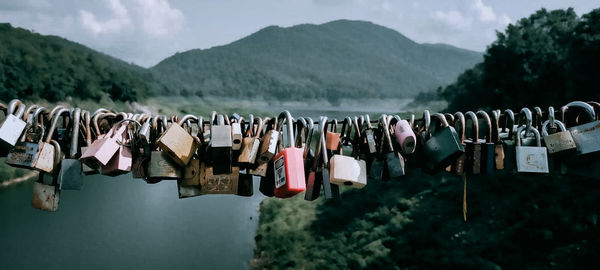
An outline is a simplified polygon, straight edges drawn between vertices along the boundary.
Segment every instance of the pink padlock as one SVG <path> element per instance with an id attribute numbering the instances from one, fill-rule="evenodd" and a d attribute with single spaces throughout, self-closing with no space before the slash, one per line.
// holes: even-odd
<path id="1" fill-rule="evenodd" d="M 395 130 L 395 138 L 397 142 L 401 147 L 403 154 L 411 154 L 415 151 L 416 143 L 416 138 L 415 134 L 410 125 L 408 121 L 404 120 L 400 120 L 396 123 Z"/>
<path id="2" fill-rule="evenodd" d="M 101 167 L 101 173 L 104 175 L 115 176 L 127 173 L 131 171 L 133 158 L 132 157 L 132 153 L 130 147 L 121 142 L 116 153 L 109 161 L 106 165 Z M 126 139 L 124 135 L 122 142 L 126 142 Z"/>
<path id="3" fill-rule="evenodd" d="M 86 150 L 82 155 L 80 159 L 83 163 L 91 167 L 106 166 L 107 164 L 116 153 L 120 147 L 119 143 L 122 139 L 128 125 L 119 122 L 110 129 L 108 133 L 104 136 L 94 141 Z"/>
<path id="4" fill-rule="evenodd" d="M 286 198 L 291 197 L 306 190 L 304 166 L 303 149 L 294 147 L 294 142 L 293 121 L 289 111 L 283 111 L 278 118 L 278 123 L 283 123 L 283 119 L 287 119 L 287 143 L 289 147 L 283 149 L 273 158 L 275 179 L 275 185 L 274 196 L 280 198 Z M 280 131 L 282 125 L 276 127 Z"/>

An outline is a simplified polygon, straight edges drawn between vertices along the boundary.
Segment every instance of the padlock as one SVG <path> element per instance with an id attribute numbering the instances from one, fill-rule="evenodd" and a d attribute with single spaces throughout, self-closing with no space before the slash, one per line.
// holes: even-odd
<path id="1" fill-rule="evenodd" d="M 566 130 L 566 128 L 563 123 L 557 120 L 554 120 L 554 124 L 561 130 L 552 134 L 548 134 L 547 130 L 551 120 L 546 120 L 542 126 L 542 134 L 545 145 L 548 151 L 548 153 L 553 154 L 561 152 L 567 152 L 575 150 L 577 148 L 574 140 L 570 132 Z"/>
<path id="2" fill-rule="evenodd" d="M 251 114 L 250 116 L 251 122 L 249 123 L 250 127 L 246 130 L 246 135 L 243 139 L 243 142 L 241 152 L 238 157 L 238 161 L 240 164 L 244 164 L 249 167 L 254 166 L 260 145 L 260 134 L 262 130 L 263 126 L 263 122 L 261 118 L 257 117 L 255 120 Z M 257 126 L 256 129 L 254 128 L 255 122 Z"/>
<path id="3" fill-rule="evenodd" d="M 504 162 L 505 156 L 504 147 L 502 141 L 500 137 L 500 130 L 499 126 L 500 112 L 499 110 L 495 110 L 491 112 L 492 114 L 492 120 L 491 118 L 492 126 L 492 140 L 494 144 L 494 166 L 496 170 L 504 170 Z"/>
<path id="4" fill-rule="evenodd" d="M 185 186 L 199 186 L 201 182 L 201 177 L 205 176 L 200 172 L 205 171 L 205 163 L 203 163 L 198 159 L 192 158 L 188 164 L 188 165 L 183 168 L 183 174 L 181 184 Z"/>
<path id="5" fill-rule="evenodd" d="M 126 131 L 127 132 L 123 133 L 121 141 L 119 143 L 119 148 L 113 156 L 105 166 L 101 166 L 101 172 L 103 175 L 114 176 L 125 174 L 131 171 L 133 160 L 132 148 L 136 148 L 134 137 L 136 131 L 133 125 L 135 124 L 139 127 L 140 123 L 128 117 L 132 116 L 127 116 L 127 118 L 118 122 L 116 125 L 126 125 Z"/>
<path id="6" fill-rule="evenodd" d="M 321 116 L 319 122 L 319 134 L 314 153 L 315 153 L 315 157 L 313 161 L 313 165 L 307 176 L 305 174 L 306 180 L 306 187 L 304 199 L 310 201 L 316 200 L 320 195 L 323 188 L 324 197 L 327 199 L 339 198 L 339 186 L 330 183 L 330 171 L 327 166 L 328 160 L 327 150 L 325 146 L 326 142 L 325 133 L 328 130 L 327 125 L 327 117 Z"/>
<path id="7" fill-rule="evenodd" d="M 340 154 L 332 156 L 329 162 L 330 178 L 329 178 L 332 184 L 348 186 L 355 188 L 363 188 L 367 183 L 367 174 L 366 161 L 358 159 L 358 152 L 360 148 L 356 143 L 353 146 L 352 156 L 345 156 L 344 157 L 340 142 Z M 351 122 L 347 124 L 350 131 L 346 134 L 349 134 L 353 126 Z"/>
<path id="8" fill-rule="evenodd" d="M 152 117 L 143 116 L 139 118 L 133 118 L 137 121 L 141 121 L 141 126 L 138 131 L 134 135 L 135 142 L 134 145 L 137 146 L 132 148 L 132 152 L 133 158 L 131 170 L 132 174 L 132 178 L 138 179 L 142 179 L 146 180 L 148 176 L 147 168 L 149 165 L 152 144 L 151 141 Z"/>
<path id="9" fill-rule="evenodd" d="M 370 154 L 376 154 L 374 153 L 378 152 L 377 147 L 376 140 L 372 127 L 370 119 L 370 117 L 367 113 L 365 116 L 364 114 L 364 120 L 365 118 L 364 124 L 366 124 L 366 128 L 364 128 L 362 132 L 364 140 L 363 142 L 365 143 L 367 151 L 364 152 Z"/>
<path id="10" fill-rule="evenodd" d="M 495 170 L 495 145 L 492 139 L 493 133 L 493 129 L 492 122 L 488 114 L 484 110 L 480 110 L 475 114 L 480 117 L 486 125 L 487 129 L 479 129 L 487 131 L 484 134 L 485 142 L 481 143 L 481 163 L 480 161 L 481 168 L 481 172 L 489 175 L 494 174 Z"/>
<path id="11" fill-rule="evenodd" d="M 119 149 L 123 139 L 128 125 L 120 123 L 121 124 L 115 125 L 109 130 L 107 134 L 98 137 L 82 154 L 80 160 L 84 163 L 93 168 L 102 166 L 106 166 Z"/>
<path id="12" fill-rule="evenodd" d="M 231 122 L 231 127 L 232 145 L 232 149 L 233 151 L 237 151 L 241 149 L 243 136 L 242 135 L 242 131 L 240 122 L 244 119 L 240 117 L 239 119 L 233 120 Z"/>
<path id="13" fill-rule="evenodd" d="M 207 166 L 205 169 L 205 176 L 200 178 L 201 194 L 237 194 L 239 177 L 239 167 L 232 167 L 231 173 L 225 174 L 214 174 L 213 167 Z"/>
<path id="14" fill-rule="evenodd" d="M 465 151 L 463 147 L 456 131 L 453 127 L 449 126 L 445 118 L 440 114 L 433 114 L 440 124 L 435 126 L 432 120 L 429 129 L 430 134 L 428 139 L 424 142 L 423 153 L 426 169 L 431 172 L 438 172 L 449 165 L 454 163 L 461 154 Z"/>
<path id="15" fill-rule="evenodd" d="M 84 118 L 85 140 L 85 146 L 81 146 L 80 149 L 80 153 L 84 153 L 92 142 L 91 118 L 92 117 L 89 111 L 82 111 L 82 118 Z M 81 161 L 81 166 L 82 166 L 81 170 L 84 175 L 89 175 L 98 174 L 99 172 L 98 168 L 93 168 L 82 162 Z M 97 134 L 95 135 L 99 135 L 99 130 Z"/>
<path id="16" fill-rule="evenodd" d="M 157 145 L 180 166 L 184 166 L 187 165 L 199 146 L 199 144 L 182 126 L 185 121 L 180 121 L 179 123 L 175 122 L 168 126 L 166 131 L 157 139 Z M 229 138 L 231 135 L 229 129 Z"/>
<path id="17" fill-rule="evenodd" d="M 574 101 L 564 106 L 567 108 L 567 112 L 577 107 L 584 109 L 587 113 L 588 118 L 590 122 L 583 124 L 578 122 L 576 126 L 570 127 L 568 129 L 571 134 L 576 146 L 578 155 L 582 155 L 592 153 L 600 151 L 600 120 L 595 120 L 596 116 L 594 110 L 592 106 L 584 102 L 578 101 Z"/>
<path id="18" fill-rule="evenodd" d="M 55 132 L 57 124 L 59 120 L 63 115 L 68 116 L 70 110 L 64 109 L 60 109 L 54 114 L 50 128 L 47 132 L 45 141 L 41 142 L 38 148 L 39 153 L 36 161 L 33 165 L 35 169 L 43 171 L 49 173 L 53 172 L 53 171 L 56 166 L 54 166 L 55 147 L 50 144 L 52 137 Z"/>
<path id="19" fill-rule="evenodd" d="M 210 152 L 213 170 L 215 174 L 228 174 L 232 172 L 232 139 L 231 126 L 225 123 L 225 119 L 223 115 L 219 115 L 211 120 L 211 127 Z"/>
<path id="20" fill-rule="evenodd" d="M 27 122 L 27 128 L 20 140 L 9 152 L 7 156 L 6 163 L 7 164 L 14 167 L 30 169 L 35 167 L 36 164 L 39 157 L 40 146 L 41 146 L 44 133 L 43 120 L 45 115 L 47 114 L 44 107 L 39 107 L 34 114 L 29 115 Z"/>
<path id="21" fill-rule="evenodd" d="M 239 176 L 237 191 L 237 195 L 240 196 L 249 197 L 253 196 L 253 188 L 254 190 L 253 177 L 255 177 L 246 170 L 242 170 L 244 171 L 240 171 Z"/>
<path id="22" fill-rule="evenodd" d="M 526 107 L 525 107 L 523 108 L 522 108 L 518 116 L 518 124 L 516 128 L 517 129 L 522 126 L 523 126 L 527 127 L 525 129 L 526 135 L 525 137 L 521 139 L 523 145 L 527 145 L 534 144 L 535 142 L 535 138 L 530 130 L 532 129 L 530 128 L 535 128 L 533 122 L 533 115 L 530 109 Z"/>
<path id="23" fill-rule="evenodd" d="M 259 191 L 265 196 L 270 197 L 274 197 L 275 183 L 275 177 L 274 166 L 273 162 L 269 162 L 257 165 L 255 169 L 251 171 L 251 174 L 256 175 L 261 177 L 259 184 Z"/>
<path id="24" fill-rule="evenodd" d="M 503 125 L 500 135 L 499 135 L 502 140 L 504 151 L 504 172 L 507 174 L 511 174 L 516 172 L 516 163 L 515 152 L 516 142 L 514 134 L 515 116 L 512 110 L 506 109 L 503 114 L 504 118 Z"/>
<path id="25" fill-rule="evenodd" d="M 328 125 L 328 129 L 326 132 L 326 149 L 330 151 L 332 151 L 337 150 L 340 143 L 341 135 L 340 133 L 337 133 L 337 129 L 338 123 L 337 119 L 332 119 Z"/>
<path id="26" fill-rule="evenodd" d="M 32 206 L 37 209 L 48 211 L 57 211 L 59 206 L 60 196 L 60 191 L 57 180 L 56 174 L 51 174 L 43 172 L 40 172 L 38 180 L 33 184 Z M 52 160 L 53 166 L 58 168 L 61 159 L 60 155 L 61 151 L 59 143 L 52 140 L 49 145 L 54 148 L 51 152 L 53 153 Z M 57 171 L 53 169 L 52 171 Z"/>
<path id="27" fill-rule="evenodd" d="M 148 179 L 152 184 L 163 180 L 176 180 L 182 178 L 182 169 L 166 152 L 156 147 L 150 154 L 150 159 L 148 167 Z M 157 137 L 162 136 L 168 124 L 168 118 L 164 115 L 163 115 L 153 117 L 151 130 L 153 130 Z M 177 125 L 176 122 L 170 125 Z"/>
<path id="28" fill-rule="evenodd" d="M 7 112 L 7 115 L 4 121 L 0 127 L 0 153 L 3 157 L 7 155 L 9 150 L 13 148 L 25 130 L 26 122 L 21 119 L 25 111 L 26 107 L 21 101 L 15 99 L 10 102 Z"/>
<path id="29" fill-rule="evenodd" d="M 473 174 L 477 174 L 481 173 L 481 164 L 482 148 L 481 141 L 479 138 L 479 128 L 478 119 L 475 113 L 470 111 L 465 113 L 465 116 L 470 118 L 472 123 L 471 128 L 471 137 L 465 140 L 465 153 L 466 155 L 465 172 Z"/>
<path id="30" fill-rule="evenodd" d="M 286 198 L 291 197 L 305 190 L 306 188 L 303 158 L 303 149 L 297 148 L 293 145 L 295 141 L 294 139 L 293 122 L 292 117 L 288 110 L 279 114 L 278 120 L 279 124 L 277 129 L 280 130 L 284 124 L 282 122 L 285 118 L 287 129 L 287 143 L 289 146 L 282 149 L 274 156 L 273 161 L 274 167 L 275 187 L 274 196 L 280 198 Z"/>
<path id="31" fill-rule="evenodd" d="M 82 168 L 82 163 L 78 160 L 79 152 L 79 132 L 81 113 L 81 108 L 75 108 L 73 112 L 71 124 L 72 125 L 71 136 L 72 136 L 69 151 L 64 159 L 60 163 L 60 169 L 58 175 L 58 182 L 61 190 L 81 190 L 83 185 Z"/>
<path id="32" fill-rule="evenodd" d="M 370 158 L 368 166 L 368 175 L 370 179 L 377 180 L 388 180 L 383 178 L 385 167 L 385 162 L 383 154 L 383 139 L 380 135 L 376 138 L 376 133 L 383 133 L 381 132 L 376 132 L 371 128 L 367 126 L 367 130 L 371 130 L 371 134 L 373 135 L 373 142 L 375 142 L 376 147 L 377 151 L 374 153 L 370 153 L 370 147 L 362 147 L 370 154 Z M 379 119 L 378 124 L 378 129 L 382 129 L 383 127 L 382 119 Z M 365 118 L 368 119 L 368 115 L 365 115 Z M 370 121 L 370 120 L 365 120 L 366 123 Z M 377 141 L 379 144 L 377 148 Z M 362 136 L 366 136 L 366 134 Z M 363 140 L 363 144 L 365 143 Z"/>
<path id="33" fill-rule="evenodd" d="M 182 185 L 182 180 L 177 180 L 178 186 L 178 191 L 179 199 L 181 199 L 195 197 L 203 195 L 202 191 L 200 186 L 190 186 Z"/>
<path id="34" fill-rule="evenodd" d="M 465 142 L 465 131 L 466 133 L 465 125 L 466 121 L 463 112 L 457 112 L 453 115 L 456 120 L 454 122 L 454 126 L 456 131 L 459 136 L 461 145 L 464 149 L 466 147 Z M 466 154 L 463 152 L 452 165 L 452 168 L 451 172 L 458 175 L 463 175 L 465 172 L 466 158 Z"/>
<path id="35" fill-rule="evenodd" d="M 542 129 L 541 128 L 543 123 L 543 113 L 540 107 L 536 106 L 534 109 L 535 114 L 533 116 L 533 121 L 532 126 L 533 124 L 534 128 L 538 130 L 538 131 Z"/>
<path id="36" fill-rule="evenodd" d="M 522 133 L 526 133 L 525 129 L 528 127 L 520 127 L 515 134 L 516 138 L 516 152 L 517 171 L 520 173 L 549 173 L 547 152 L 546 148 L 541 146 L 540 134 L 535 128 L 531 127 L 530 130 L 534 135 L 536 139 L 536 146 L 522 146 L 521 141 Z"/>
<path id="37" fill-rule="evenodd" d="M 410 125 L 408 121 L 404 120 L 399 120 L 395 126 L 395 132 L 394 136 L 397 143 L 400 145 L 402 153 L 408 155 L 414 153 L 416 146 L 416 136 Z"/>
<path id="38" fill-rule="evenodd" d="M 389 116 L 383 115 L 382 120 L 383 118 L 383 136 L 382 149 L 385 162 L 384 169 L 384 178 L 392 180 L 400 180 L 405 174 L 405 162 L 404 158 L 399 151 L 395 151 L 390 132 L 390 122 L 393 116 Z"/>
<path id="39" fill-rule="evenodd" d="M 261 145 L 260 145 L 258 157 L 256 161 L 259 165 L 270 162 L 275 155 L 278 144 L 280 133 L 276 128 L 277 126 L 277 119 L 274 118 L 267 121 L 267 119 L 264 120 L 265 126 L 268 122 L 267 130 L 264 134 L 261 139 Z"/>

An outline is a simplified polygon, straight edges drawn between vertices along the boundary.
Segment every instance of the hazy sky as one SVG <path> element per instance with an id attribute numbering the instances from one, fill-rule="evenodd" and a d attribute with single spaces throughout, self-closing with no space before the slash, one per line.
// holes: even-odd
<path id="1" fill-rule="evenodd" d="M 68 0 L 1 0 L 0 5 L 0 22 L 5 22 L 41 33 L 59 35 L 124 60 L 148 67 L 177 52 L 195 48 L 208 48 L 229 43 L 270 25 L 289 26 L 304 23 L 322 23 L 338 19 L 366 20 L 394 29 L 418 42 L 445 43 L 482 52 L 487 45 L 495 39 L 495 31 L 504 29 L 508 23 L 512 23 L 542 7 L 550 9 L 572 7 L 580 15 L 600 6 L 598 0 L 531 0 L 527 1 L 501 0 L 494 1 L 484 0 L 279 0 L 105 0 L 88 1 Z"/>

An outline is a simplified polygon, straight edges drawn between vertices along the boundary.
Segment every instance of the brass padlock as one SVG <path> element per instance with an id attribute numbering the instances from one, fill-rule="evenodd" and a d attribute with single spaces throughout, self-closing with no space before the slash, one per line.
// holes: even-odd
<path id="1" fill-rule="evenodd" d="M 56 173 L 51 174 L 43 172 L 40 172 L 38 179 L 33 185 L 32 206 L 38 209 L 48 211 L 57 211 L 59 206 L 60 196 L 60 191 L 57 180 Z M 60 158 L 61 149 L 59 143 L 53 140 L 48 144 L 54 148 L 52 160 L 53 166 L 58 167 L 61 157 Z"/>
<path id="2" fill-rule="evenodd" d="M 165 152 L 157 148 L 150 152 L 150 159 L 148 167 L 148 178 L 151 182 L 155 182 L 163 180 L 176 180 L 182 178 L 182 168 Z M 155 130 L 156 136 L 164 137 L 165 128 L 168 126 L 168 121 L 166 116 L 162 115 L 153 118 L 152 129 Z M 171 124 L 171 126 L 176 125 L 178 124 Z M 157 141 L 155 145 L 159 145 Z M 159 123 L 161 124 L 159 128 Z M 157 121 L 161 120 L 161 122 Z"/>
<path id="3" fill-rule="evenodd" d="M 268 123 L 267 130 L 264 134 L 261 139 L 261 144 L 259 150 L 258 158 L 256 161 L 259 165 L 270 162 L 276 153 L 280 132 L 276 130 L 277 124 L 277 118 L 273 118 L 268 120 L 265 118 L 264 123 Z"/>
<path id="4" fill-rule="evenodd" d="M 15 147 L 10 150 L 7 156 L 6 163 L 7 164 L 14 167 L 32 169 L 36 163 L 39 156 L 39 148 L 41 145 L 44 133 L 43 119 L 45 114 L 48 114 L 42 106 L 35 113 L 28 116 L 26 130 L 18 143 L 17 141 Z"/>
<path id="5" fill-rule="evenodd" d="M 263 127 L 263 123 L 262 119 L 258 117 L 255 120 L 251 114 L 249 118 L 253 120 L 250 124 L 250 127 L 246 130 L 246 135 L 243 139 L 243 143 L 242 147 L 241 152 L 238 158 L 238 162 L 244 164 L 248 164 L 248 166 L 251 166 L 255 163 L 258 152 L 260 145 L 260 135 Z M 256 129 L 254 128 L 255 122 L 257 126 Z"/>
<path id="6" fill-rule="evenodd" d="M 157 140 L 157 145 L 171 157 L 178 165 L 183 166 L 187 165 L 198 148 L 198 143 L 182 126 L 185 121 L 177 123 L 173 122 L 167 129 Z M 188 115 L 194 117 L 196 116 Z M 187 118 L 185 117 L 181 119 Z"/>
<path id="7" fill-rule="evenodd" d="M 201 192 L 204 194 L 237 194 L 238 185 L 239 177 L 239 167 L 232 167 L 231 173 L 227 174 L 214 174 L 213 167 L 206 167 L 205 172 L 205 176 L 200 179 Z"/>

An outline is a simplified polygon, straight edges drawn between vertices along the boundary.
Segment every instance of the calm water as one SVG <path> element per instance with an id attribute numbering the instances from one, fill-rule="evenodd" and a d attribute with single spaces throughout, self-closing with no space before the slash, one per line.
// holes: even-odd
<path id="1" fill-rule="evenodd" d="M 0 269 L 197 269 L 248 269 L 248 261 L 253 257 L 254 239 L 258 218 L 257 206 L 264 196 L 259 194 L 249 198 L 227 195 L 213 195 L 179 200 L 175 181 L 164 181 L 153 186 L 128 175 L 113 178 L 98 176 L 86 177 L 83 191 L 62 191 L 59 212 L 52 213 L 31 208 L 32 181 L 0 190 Z"/>

